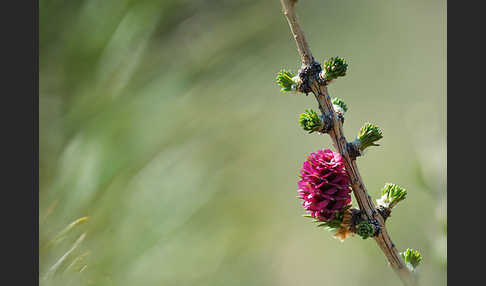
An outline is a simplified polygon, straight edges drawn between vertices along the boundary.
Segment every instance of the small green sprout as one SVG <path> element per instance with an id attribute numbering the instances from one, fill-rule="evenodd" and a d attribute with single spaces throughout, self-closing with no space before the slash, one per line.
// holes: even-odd
<path id="1" fill-rule="evenodd" d="M 311 109 L 307 109 L 304 113 L 301 113 L 299 119 L 299 123 L 302 128 L 310 133 L 318 131 L 322 128 L 322 123 L 320 118 L 316 112 Z"/>
<path id="2" fill-rule="evenodd" d="M 415 271 L 417 267 L 421 264 L 422 260 L 422 258 L 421 254 L 417 251 L 413 249 L 408 248 L 407 250 L 401 253 L 400 254 L 404 260 L 407 266 L 411 271 Z"/>
<path id="3" fill-rule="evenodd" d="M 281 70 L 277 75 L 276 80 L 277 84 L 281 87 L 281 92 L 297 91 L 296 90 L 296 85 L 297 85 L 294 79 L 294 75 L 291 71 Z"/>
<path id="4" fill-rule="evenodd" d="M 342 99 L 336 97 L 332 99 L 332 103 L 335 111 L 341 114 L 342 115 L 344 115 L 347 110 L 348 110 L 347 106 Z"/>
<path id="5" fill-rule="evenodd" d="M 390 183 L 386 183 L 381 192 L 382 197 L 378 200 L 377 199 L 377 204 L 388 208 L 391 209 L 399 202 L 405 199 L 407 194 L 407 190 L 403 188 L 398 185 Z"/>
<path id="6" fill-rule="evenodd" d="M 383 136 L 382 132 L 378 126 L 374 124 L 370 123 L 365 123 L 365 125 L 361 128 L 357 138 L 359 149 L 362 151 L 371 146 L 379 146 L 379 144 L 374 143 L 384 137 Z"/>
<path id="7" fill-rule="evenodd" d="M 356 233 L 361 237 L 364 239 L 366 239 L 373 236 L 374 232 L 374 228 L 373 227 L 369 222 L 365 221 L 361 221 L 358 225 L 356 229 Z"/>
<path id="8" fill-rule="evenodd" d="M 323 74 L 325 78 L 327 81 L 331 81 L 338 78 L 338 77 L 342 77 L 346 75 L 346 73 L 348 65 L 343 58 L 337 57 L 332 57 L 326 61 L 324 61 L 324 65 Z"/>

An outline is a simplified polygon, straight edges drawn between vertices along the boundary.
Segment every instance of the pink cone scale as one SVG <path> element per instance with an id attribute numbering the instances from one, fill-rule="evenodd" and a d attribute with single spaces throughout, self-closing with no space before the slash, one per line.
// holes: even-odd
<path id="1" fill-rule="evenodd" d="M 345 207 L 351 203 L 351 195 L 350 182 L 345 169 L 343 160 L 340 154 L 327 149 L 325 150 L 319 150 L 309 155 L 303 165 L 299 175 L 301 179 L 298 183 L 299 192 L 299 196 L 303 201 L 302 205 L 308 214 L 319 221 L 329 221 L 335 218 L 336 213 L 341 212 Z"/>

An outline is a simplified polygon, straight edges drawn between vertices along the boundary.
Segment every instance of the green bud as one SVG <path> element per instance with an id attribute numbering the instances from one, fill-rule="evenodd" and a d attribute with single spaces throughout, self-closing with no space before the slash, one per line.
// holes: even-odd
<path id="1" fill-rule="evenodd" d="M 344 115 L 345 111 L 346 113 L 348 109 L 346 103 L 345 105 L 344 101 L 337 97 L 332 99 L 332 103 L 335 111 Z"/>
<path id="2" fill-rule="evenodd" d="M 296 89 L 296 83 L 294 79 L 294 74 L 289 71 L 283 70 L 281 70 L 277 75 L 276 80 L 277 84 L 281 87 L 281 92 L 295 91 Z"/>
<path id="3" fill-rule="evenodd" d="M 302 128 L 310 133 L 318 131 L 322 128 L 322 124 L 321 120 L 316 112 L 311 109 L 307 109 L 304 113 L 300 114 L 299 120 L 299 124 L 300 124 Z"/>
<path id="4" fill-rule="evenodd" d="M 365 123 L 365 125 L 361 128 L 357 138 L 357 143 L 361 151 L 364 151 L 367 147 L 372 146 L 378 146 L 380 145 L 374 143 L 374 142 L 379 140 L 384 137 L 383 136 L 382 132 L 379 128 L 379 127 L 371 123 Z"/>
<path id="5" fill-rule="evenodd" d="M 378 200 L 377 199 L 377 204 L 385 207 L 392 208 L 399 202 L 405 199 L 407 194 L 407 190 L 403 188 L 398 185 L 390 183 L 386 183 L 381 192 L 382 197 Z"/>
<path id="6" fill-rule="evenodd" d="M 422 257 L 420 253 L 418 251 L 408 248 L 407 250 L 401 253 L 400 254 L 404 260 L 410 270 L 413 271 L 420 265 L 422 261 Z"/>
<path id="7" fill-rule="evenodd" d="M 348 66 L 344 59 L 339 57 L 332 57 L 326 61 L 324 61 L 324 67 L 323 74 L 326 80 L 329 81 L 333 80 L 346 75 L 347 68 Z"/>
<path id="8" fill-rule="evenodd" d="M 369 222 L 365 221 L 361 221 L 358 225 L 356 229 L 356 233 L 364 239 L 366 239 L 373 236 L 374 232 L 374 228 L 373 227 Z"/>

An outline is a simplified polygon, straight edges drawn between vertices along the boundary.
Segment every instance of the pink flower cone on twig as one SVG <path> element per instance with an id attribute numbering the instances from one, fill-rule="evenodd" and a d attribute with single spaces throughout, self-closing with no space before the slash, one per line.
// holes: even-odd
<path id="1" fill-rule="evenodd" d="M 319 150 L 309 155 L 303 165 L 299 176 L 301 179 L 298 183 L 299 191 L 299 196 L 303 201 L 302 205 L 310 216 L 320 221 L 328 221 L 334 219 L 337 212 L 342 211 L 344 207 L 351 203 L 351 192 L 349 179 L 345 170 L 344 163 L 341 155 L 330 150 Z"/>

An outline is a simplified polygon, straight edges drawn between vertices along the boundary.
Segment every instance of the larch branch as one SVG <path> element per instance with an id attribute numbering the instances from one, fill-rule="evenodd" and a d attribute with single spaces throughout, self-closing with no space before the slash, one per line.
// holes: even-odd
<path id="1" fill-rule="evenodd" d="M 341 121 L 334 110 L 330 97 L 328 93 L 327 85 L 311 77 L 309 77 L 311 90 L 318 102 L 322 114 L 330 118 L 333 124 L 331 129 L 327 132 L 331 138 L 334 146 L 344 159 L 346 170 L 351 181 L 353 192 L 360 209 L 366 216 L 369 220 L 377 220 L 381 230 L 374 238 L 376 242 L 392 267 L 406 286 L 414 286 L 418 284 L 415 275 L 406 265 L 402 258 L 399 254 L 386 229 L 385 222 L 383 218 L 377 210 L 372 200 L 365 187 L 357 166 L 354 156 L 351 156 L 348 151 L 348 143 L 345 138 Z M 293 36 L 296 42 L 298 51 L 301 58 L 303 67 L 313 64 L 314 60 L 303 32 L 298 22 L 295 10 L 296 0 L 281 0 L 283 11 L 288 22 Z"/>

